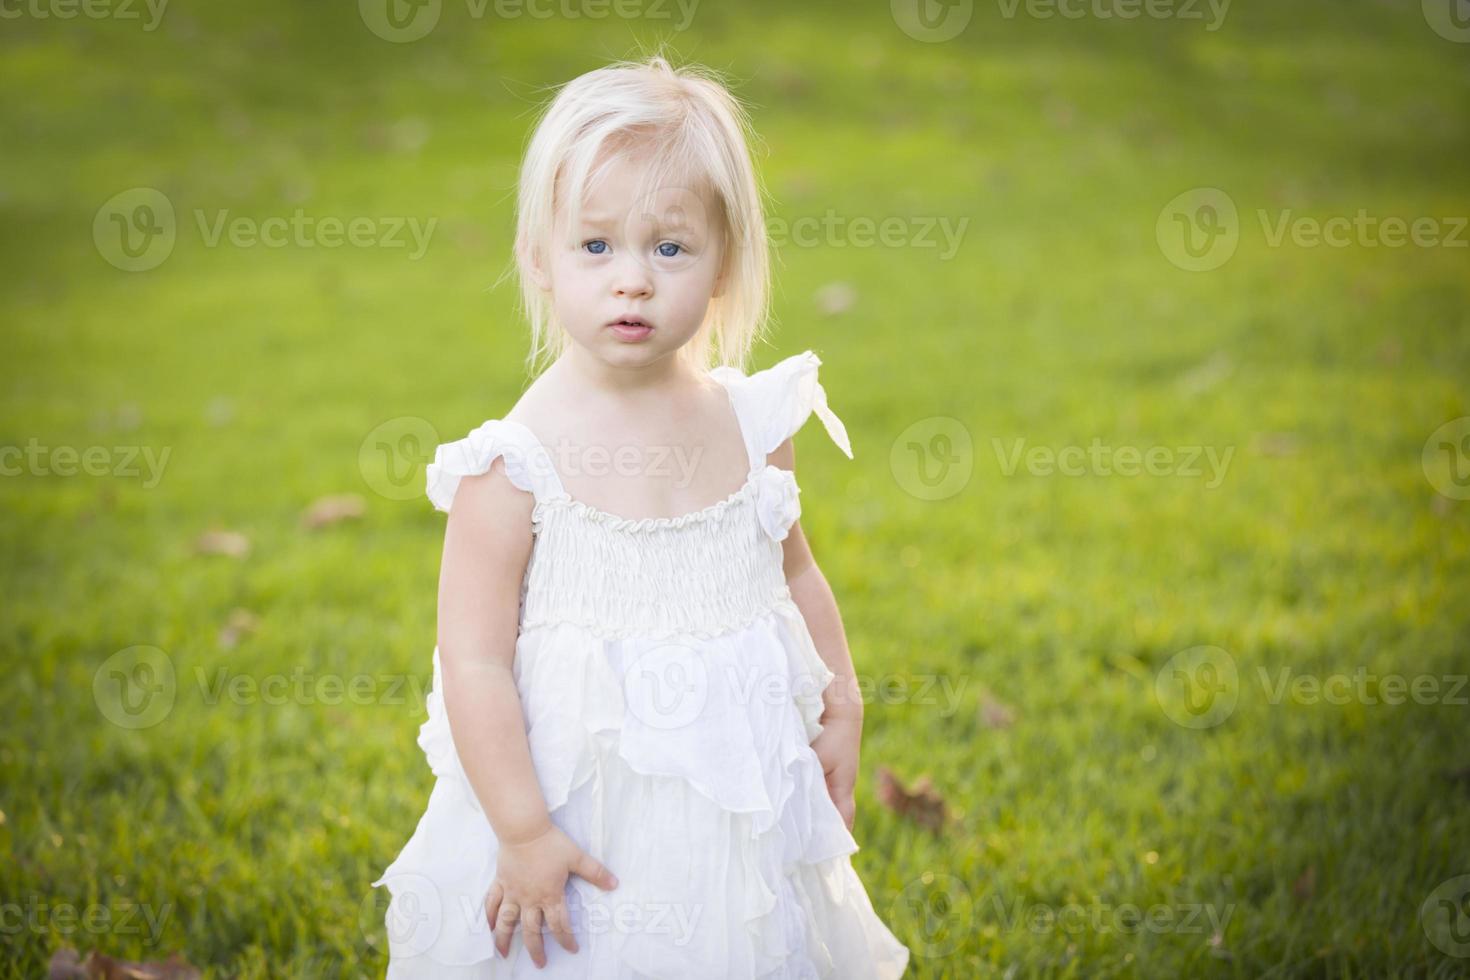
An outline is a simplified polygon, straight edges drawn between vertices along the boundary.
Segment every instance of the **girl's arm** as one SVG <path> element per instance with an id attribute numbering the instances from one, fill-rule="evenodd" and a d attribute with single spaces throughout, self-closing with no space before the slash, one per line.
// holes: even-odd
<path id="1" fill-rule="evenodd" d="M 823 730 L 812 744 L 823 765 L 829 792 L 850 831 L 855 817 L 853 794 L 857 776 L 864 708 L 835 596 L 815 560 L 798 521 L 792 525 L 783 543 L 783 569 L 793 598 L 807 625 L 818 653 L 835 676 L 824 692 Z M 795 472 L 794 446 L 790 438 L 768 456 L 768 463 Z"/>
<path id="2" fill-rule="evenodd" d="M 487 473 L 462 478 L 447 520 L 438 596 L 438 642 L 444 686 L 443 697 L 455 746 L 466 774 L 498 840 L 513 843 L 534 838 L 550 826 L 549 813 L 534 770 L 525 730 L 523 710 L 512 672 L 519 626 L 519 591 L 532 549 L 531 516 L 534 498 L 514 486 L 504 474 L 504 459 L 496 459 Z"/>
<path id="3" fill-rule="evenodd" d="M 811 551 L 798 519 L 791 527 L 783 543 L 783 570 L 794 599 L 806 622 L 818 652 L 835 677 L 824 693 L 823 725 L 830 719 L 853 719 L 860 723 L 863 716 L 863 704 L 836 600 Z M 768 463 L 795 472 L 794 443 L 789 439 L 768 456 Z"/>
<path id="4" fill-rule="evenodd" d="M 513 934 L 520 929 L 527 950 L 538 969 L 546 964 L 544 931 L 549 931 L 568 952 L 578 951 L 564 894 L 568 876 L 575 873 L 606 891 L 617 887 L 616 877 L 553 823 L 534 768 L 513 668 L 519 629 L 520 586 L 532 552 L 531 520 L 534 498 L 513 486 L 504 472 L 504 459 L 497 458 L 485 473 L 461 479 L 446 526 L 438 605 L 438 641 L 445 708 L 460 762 L 499 843 L 495 876 L 484 899 L 485 915 L 501 957 L 508 957 Z"/>

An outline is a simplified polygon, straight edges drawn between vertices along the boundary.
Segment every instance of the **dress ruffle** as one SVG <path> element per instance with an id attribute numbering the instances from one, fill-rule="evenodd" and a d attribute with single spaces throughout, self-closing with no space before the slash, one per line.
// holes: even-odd
<path id="1" fill-rule="evenodd" d="M 482 906 L 493 879 L 498 845 L 459 761 L 444 709 L 439 657 L 419 742 L 438 781 L 414 836 L 379 881 L 395 896 L 388 919 L 395 977 L 409 977 L 412 962 L 423 965 L 423 976 L 457 976 L 446 968 L 477 968 L 465 977 L 898 977 L 908 953 L 883 927 L 849 861 L 858 846 L 832 803 L 811 741 L 821 730 L 822 692 L 831 679 L 794 604 L 786 602 L 744 631 L 707 641 L 603 640 L 571 626 L 551 626 L 521 635 L 515 669 L 534 766 L 554 822 L 620 877 L 619 889 L 607 893 L 576 877 L 567 886 L 581 949 L 574 956 L 547 939 L 548 969 L 536 972 L 517 935 L 508 961 L 498 958 Z"/>

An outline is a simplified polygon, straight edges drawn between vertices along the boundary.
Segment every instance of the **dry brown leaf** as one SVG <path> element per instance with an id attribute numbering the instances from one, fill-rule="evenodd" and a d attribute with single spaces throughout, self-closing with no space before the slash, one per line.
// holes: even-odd
<path id="1" fill-rule="evenodd" d="M 900 816 L 911 820 L 936 834 L 942 831 L 947 815 L 947 808 L 944 799 L 935 789 L 929 776 L 925 774 L 918 777 L 911 788 L 905 788 L 894 773 L 884 765 L 878 768 L 878 796 L 881 803 Z"/>
<path id="2" fill-rule="evenodd" d="M 245 558 L 251 550 L 251 542 L 244 534 L 234 531 L 215 529 L 203 533 L 194 543 L 194 550 L 199 554 L 223 555 L 235 558 Z"/>
<path id="3" fill-rule="evenodd" d="M 823 286 L 817 290 L 815 297 L 818 308 L 825 316 L 835 316 L 846 312 L 855 304 L 857 297 L 856 289 L 848 282 L 834 282 Z"/>
<path id="4" fill-rule="evenodd" d="M 302 525 L 308 529 L 318 529 L 348 520 L 362 519 L 366 512 L 366 501 L 361 495 L 349 493 L 322 497 L 312 503 L 302 516 Z"/>
<path id="5" fill-rule="evenodd" d="M 1256 433 L 1252 443 L 1252 448 L 1257 455 L 1267 457 L 1287 457 L 1296 455 L 1299 451 L 1299 440 L 1294 433 L 1277 432 L 1275 433 Z"/>
<path id="6" fill-rule="evenodd" d="M 241 608 L 235 608 L 229 615 L 225 625 L 221 628 L 218 638 L 219 645 L 227 649 L 235 647 L 243 637 L 254 633 L 258 626 L 258 617 L 248 610 Z"/>
<path id="7" fill-rule="evenodd" d="M 1014 724 L 1016 717 L 1016 713 L 1013 707 L 993 697 L 990 693 L 986 692 L 982 695 L 982 699 L 979 709 L 980 722 L 983 727 L 993 730 L 1001 730 L 1010 728 Z"/>
<path id="8" fill-rule="evenodd" d="M 1309 867 L 1293 882 L 1292 891 L 1295 898 L 1301 901 L 1308 901 L 1314 896 L 1316 887 L 1316 869 L 1314 865 Z"/>
<path id="9" fill-rule="evenodd" d="M 175 952 L 165 961 L 127 961 L 117 960 L 94 951 L 89 952 L 85 960 L 80 960 L 77 951 L 69 947 L 61 947 L 52 956 L 48 970 L 48 980 L 198 980 L 202 975 L 200 970 L 188 962 L 180 953 Z"/>

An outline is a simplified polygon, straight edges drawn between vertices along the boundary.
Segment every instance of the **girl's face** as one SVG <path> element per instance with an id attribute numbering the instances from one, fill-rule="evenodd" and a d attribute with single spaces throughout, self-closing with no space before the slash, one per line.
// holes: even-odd
<path id="1" fill-rule="evenodd" d="M 635 199 L 642 158 L 624 152 L 616 157 L 597 186 L 586 196 L 578 227 L 568 228 L 563 208 L 558 207 L 545 282 L 540 286 L 551 291 L 555 315 L 572 342 L 609 365 L 635 367 L 649 364 L 677 351 L 698 333 L 710 301 L 721 290 L 724 226 L 718 207 L 707 191 L 665 186 L 640 201 Z M 631 317 L 642 325 L 619 325 Z"/>

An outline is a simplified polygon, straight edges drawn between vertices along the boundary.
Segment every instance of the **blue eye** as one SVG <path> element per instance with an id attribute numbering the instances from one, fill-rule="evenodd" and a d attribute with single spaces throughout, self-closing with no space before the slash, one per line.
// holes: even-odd
<path id="1" fill-rule="evenodd" d="M 607 247 L 605 242 L 601 240 L 591 240 L 583 243 L 583 248 L 589 250 L 591 254 L 600 255 L 605 253 Z"/>
<path id="2" fill-rule="evenodd" d="M 657 249 L 659 255 L 668 258 L 676 257 L 682 249 L 682 246 L 672 242 L 664 242 L 659 245 Z M 666 249 L 672 249 L 675 251 L 666 251 Z"/>

